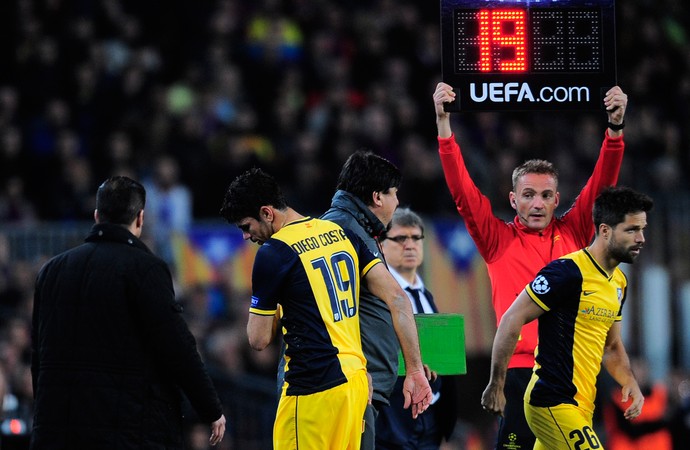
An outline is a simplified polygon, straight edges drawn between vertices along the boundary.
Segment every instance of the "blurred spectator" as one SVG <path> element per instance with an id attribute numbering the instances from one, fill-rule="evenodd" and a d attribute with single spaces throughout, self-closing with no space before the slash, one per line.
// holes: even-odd
<path id="1" fill-rule="evenodd" d="M 134 151 L 131 136 L 125 130 L 117 129 L 109 133 L 103 145 L 105 149 L 97 155 L 92 162 L 95 166 L 98 175 L 97 179 L 104 179 L 110 176 L 119 175 L 126 175 L 131 172 L 135 171 L 136 163 L 134 157 Z"/>
<path id="2" fill-rule="evenodd" d="M 277 66 L 287 62 L 298 61 L 302 55 L 302 43 L 303 39 L 301 31 L 297 23 L 290 17 L 282 14 L 279 9 L 282 2 L 275 0 L 265 0 L 261 9 L 257 10 L 257 14 L 250 19 L 247 29 L 247 51 L 251 59 L 258 61 L 267 66 Z"/>
<path id="3" fill-rule="evenodd" d="M 415 210 L 424 214 L 433 214 L 442 209 L 444 202 L 451 202 L 450 197 L 435 196 L 429 196 L 428 192 L 442 192 L 445 188 L 443 174 L 438 156 L 433 149 L 425 145 L 422 136 L 415 134 L 407 134 L 402 137 L 399 149 L 403 163 L 401 169 L 404 181 L 401 186 L 399 196 L 404 199 L 408 204 L 417 205 Z"/>
<path id="4" fill-rule="evenodd" d="M 154 163 L 152 176 L 146 179 L 143 183 L 147 191 L 146 206 L 148 227 L 148 233 L 153 239 L 155 243 L 155 252 L 167 262 L 172 268 L 175 264 L 172 239 L 176 233 L 185 233 L 189 228 L 192 221 L 192 200 L 191 193 L 188 187 L 180 182 L 178 164 L 175 159 L 167 155 L 163 155 L 158 157 Z"/>
<path id="5" fill-rule="evenodd" d="M 671 412 L 670 429 L 672 436 L 674 450 L 690 449 L 690 375 L 687 371 L 679 370 L 672 374 L 671 381 Z"/>
<path id="6" fill-rule="evenodd" d="M 34 206 L 27 197 L 24 188 L 24 180 L 20 175 L 16 174 L 5 179 L 4 186 L 0 187 L 0 222 L 27 225 L 37 222 L 37 217 Z"/>
<path id="7" fill-rule="evenodd" d="M 78 156 L 68 157 L 61 161 L 57 169 L 59 177 L 54 182 L 53 189 L 44 196 L 51 202 L 51 218 L 69 221 L 86 221 L 92 219 L 96 204 L 94 191 L 95 187 L 90 162 L 84 157 Z"/>
<path id="8" fill-rule="evenodd" d="M 5 180 L 12 176 L 15 176 L 24 178 L 30 166 L 22 147 L 23 141 L 20 131 L 17 127 L 8 125 L 4 127 L 0 126 L 0 179 Z"/>
<path id="9" fill-rule="evenodd" d="M 26 261 L 11 261 L 8 259 L 6 264 L 2 259 L 9 256 L 9 245 L 6 240 L 5 236 L 0 235 L 0 325 L 2 325 L 0 331 L 6 331 L 6 326 L 12 319 L 30 316 L 30 306 L 32 299 L 33 284 L 36 276 L 35 269 L 31 264 Z"/>
<path id="10" fill-rule="evenodd" d="M 669 407 L 667 386 L 662 382 L 653 382 L 650 378 L 649 368 L 646 362 L 639 358 L 631 358 L 631 366 L 644 396 L 644 406 L 640 415 L 632 420 L 624 418 L 624 411 L 629 407 L 632 400 L 625 403 L 621 403 L 621 392 L 619 387 L 612 388 L 609 393 L 609 397 L 604 407 L 604 421 L 608 438 L 606 448 L 613 450 L 673 450 L 671 435 L 668 426 L 668 415 Z"/>
<path id="11" fill-rule="evenodd" d="M 17 289 L 11 279 L 12 262 L 10 256 L 10 243 L 6 234 L 0 232 L 0 317 L 4 320 L 17 313 L 16 306 L 19 302 L 23 293 Z"/>
<path id="12" fill-rule="evenodd" d="M 8 448 L 24 449 L 28 448 L 29 436 L 33 414 L 33 395 L 30 366 L 30 332 L 28 319 L 14 318 L 6 322 L 0 343 L 0 380 L 2 387 L 2 412 L 0 416 L 0 441 L 3 449 Z"/>
<path id="13" fill-rule="evenodd" d="M 245 330 L 240 326 L 222 326 L 211 331 L 208 336 L 205 347 L 205 352 L 209 369 L 209 373 L 212 378 L 221 377 L 236 377 L 240 376 L 246 372 L 246 367 L 243 356 L 248 346 Z M 278 356 L 274 351 L 273 355 L 277 361 Z"/>
<path id="14" fill-rule="evenodd" d="M 5 399 L 8 393 L 9 384 L 5 374 L 4 369 L 0 368 L 0 421 L 5 419 L 5 414 Z"/>
<path id="15" fill-rule="evenodd" d="M 19 103 L 19 99 L 18 90 L 13 86 L 0 86 L 0 127 L 7 127 L 18 119 L 17 115 Z"/>

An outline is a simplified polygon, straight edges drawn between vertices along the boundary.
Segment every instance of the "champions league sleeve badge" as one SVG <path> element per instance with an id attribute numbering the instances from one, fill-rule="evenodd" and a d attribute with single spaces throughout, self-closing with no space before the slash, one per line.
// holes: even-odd
<path id="1" fill-rule="evenodd" d="M 531 288 L 536 294 L 541 295 L 548 293 L 550 290 L 550 286 L 548 281 L 544 275 L 538 275 L 531 284 Z"/>

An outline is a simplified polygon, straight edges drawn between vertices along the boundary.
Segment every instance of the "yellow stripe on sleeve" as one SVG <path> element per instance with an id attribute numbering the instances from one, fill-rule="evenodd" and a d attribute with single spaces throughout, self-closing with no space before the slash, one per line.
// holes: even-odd
<path id="1" fill-rule="evenodd" d="M 541 308 L 546 311 L 550 311 L 550 308 L 543 303 L 536 295 L 532 290 L 530 285 L 527 285 L 525 289 L 525 290 L 532 300 Z"/>
<path id="2" fill-rule="evenodd" d="M 373 260 L 368 264 L 368 265 L 364 267 L 361 274 L 361 278 L 364 278 L 369 271 L 377 264 L 382 263 L 381 259 L 377 258 Z"/>
<path id="3" fill-rule="evenodd" d="M 255 308 L 251 308 L 250 306 L 249 312 L 257 315 L 264 316 L 272 316 L 276 314 L 277 309 L 271 310 L 266 310 Z"/>

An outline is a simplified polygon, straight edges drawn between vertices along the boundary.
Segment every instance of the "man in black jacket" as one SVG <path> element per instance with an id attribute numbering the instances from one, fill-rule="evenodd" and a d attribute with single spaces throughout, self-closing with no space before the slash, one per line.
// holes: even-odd
<path id="1" fill-rule="evenodd" d="M 181 315 L 181 307 L 175 300 L 171 275 L 164 261 L 152 254 L 140 239 L 144 220 L 145 190 L 139 182 L 118 175 L 105 181 L 98 189 L 94 226 L 85 243 L 53 258 L 39 272 L 35 288 L 32 337 L 32 373 L 35 401 L 31 449 L 183 449 L 181 391 L 186 396 L 202 420 L 211 424 L 210 444 L 215 445 L 222 439 L 225 429 L 225 419 L 218 396 L 196 349 L 196 343 Z"/>

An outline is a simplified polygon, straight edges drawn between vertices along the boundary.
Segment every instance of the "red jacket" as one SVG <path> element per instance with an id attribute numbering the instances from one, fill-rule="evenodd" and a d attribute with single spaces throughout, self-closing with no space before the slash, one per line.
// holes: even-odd
<path id="1" fill-rule="evenodd" d="M 490 202 L 478 189 L 468 174 L 459 147 L 454 138 L 439 138 L 439 152 L 447 184 L 455 202 L 458 211 L 464 220 L 468 231 L 487 265 L 492 287 L 492 299 L 498 325 L 502 316 L 518 295 L 542 267 L 554 259 L 582 248 L 590 243 L 594 235 L 592 209 L 595 198 L 603 188 L 616 184 L 624 150 L 623 137 L 610 138 L 607 131 L 598 159 L 592 175 L 572 206 L 562 217 L 556 217 L 542 232 L 532 231 L 521 224 L 517 216 L 510 224 L 494 216 Z M 537 320 L 523 326 L 520 338 L 509 364 L 509 368 L 531 368 L 534 364 L 534 352 L 537 342 Z"/>

